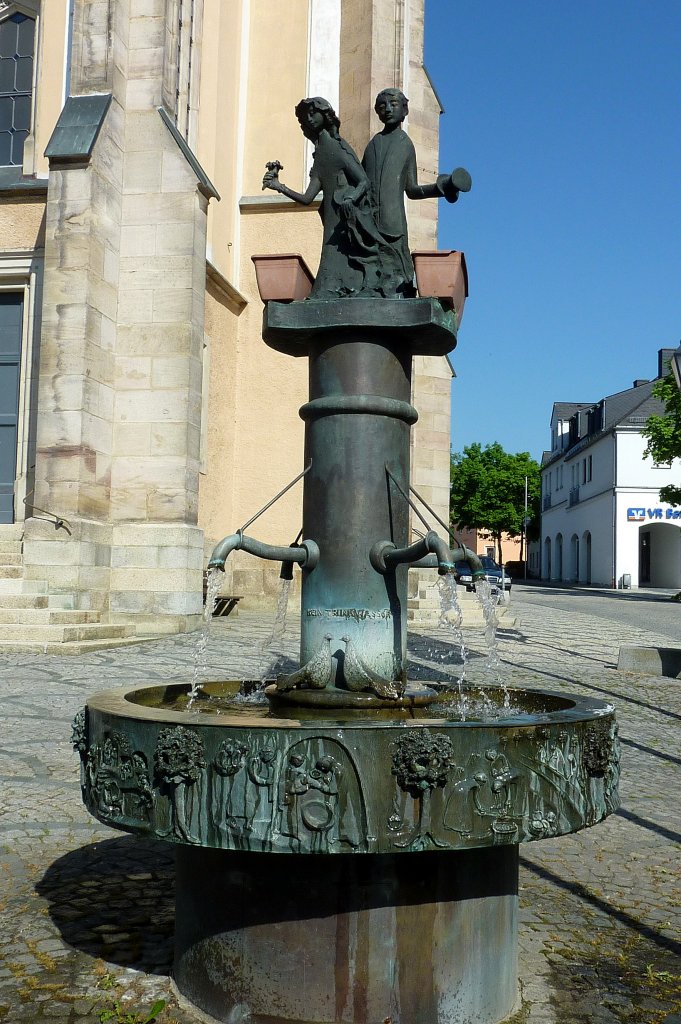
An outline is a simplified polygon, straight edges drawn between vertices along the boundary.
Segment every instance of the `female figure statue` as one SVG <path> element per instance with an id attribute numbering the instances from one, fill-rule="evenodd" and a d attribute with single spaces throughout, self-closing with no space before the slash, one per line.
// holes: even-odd
<path id="1" fill-rule="evenodd" d="M 320 214 L 323 225 L 323 242 L 319 269 L 310 297 L 316 299 L 364 296 L 395 296 L 395 259 L 389 243 L 377 230 L 368 199 L 370 182 L 355 152 L 339 134 L 340 120 L 327 100 L 320 97 L 302 99 L 295 110 L 303 134 L 315 144 L 314 156 L 309 185 L 304 193 L 295 192 L 278 180 L 279 165 L 274 161 L 263 178 L 263 188 L 273 189 L 301 204 L 310 205 L 319 193 L 323 192 Z"/>

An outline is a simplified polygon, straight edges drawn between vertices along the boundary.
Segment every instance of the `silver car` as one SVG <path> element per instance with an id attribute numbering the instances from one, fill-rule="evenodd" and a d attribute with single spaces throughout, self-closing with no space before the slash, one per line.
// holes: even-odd
<path id="1" fill-rule="evenodd" d="M 485 573 L 485 577 L 492 586 L 505 591 L 510 591 L 512 586 L 512 580 L 498 564 L 494 559 L 489 556 L 479 556 Z M 457 576 L 458 583 L 465 586 L 467 590 L 472 591 L 474 588 L 474 584 L 471 569 L 467 562 L 463 561 L 460 565 Z"/>

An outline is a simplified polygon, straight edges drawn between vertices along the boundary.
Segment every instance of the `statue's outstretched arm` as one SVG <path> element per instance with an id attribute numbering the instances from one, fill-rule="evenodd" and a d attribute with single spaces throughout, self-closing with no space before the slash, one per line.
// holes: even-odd
<path id="1" fill-rule="evenodd" d="M 445 198 L 450 203 L 457 202 L 460 191 L 469 192 L 472 183 L 470 175 L 464 168 L 457 168 L 450 174 L 439 174 L 435 183 L 424 185 L 418 184 L 415 153 L 410 158 L 407 173 L 405 192 L 409 199 Z"/>
<path id="2" fill-rule="evenodd" d="M 322 186 L 319 178 L 313 175 L 307 188 L 305 193 L 300 193 L 293 190 L 279 181 L 278 174 L 278 169 L 273 161 L 273 169 L 269 169 L 264 176 L 263 181 L 262 188 L 274 190 L 303 205 L 310 205 L 322 189 Z"/>
<path id="3" fill-rule="evenodd" d="M 415 200 L 430 198 L 440 198 L 444 193 L 438 189 L 437 182 L 429 185 L 422 185 L 416 184 L 409 186 L 405 189 L 407 197 Z"/>

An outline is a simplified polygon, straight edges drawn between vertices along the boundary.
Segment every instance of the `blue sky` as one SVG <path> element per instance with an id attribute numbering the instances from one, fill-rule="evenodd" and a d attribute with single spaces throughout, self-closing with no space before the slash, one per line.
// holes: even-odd
<path id="1" fill-rule="evenodd" d="M 473 190 L 453 206 L 440 202 L 440 247 L 465 251 L 471 291 L 453 360 L 457 376 L 452 389 L 452 447 L 499 441 L 509 452 L 528 451 L 537 459 L 549 441 L 549 423 L 553 401 L 593 401 L 631 386 L 634 379 L 655 377 L 659 347 L 677 347 L 681 334 L 681 0 L 586 0 L 572 5 L 534 0 L 512 3 L 495 0 L 426 0 L 426 64 L 446 110 L 440 122 L 442 171 L 463 164 L 473 175 Z"/>

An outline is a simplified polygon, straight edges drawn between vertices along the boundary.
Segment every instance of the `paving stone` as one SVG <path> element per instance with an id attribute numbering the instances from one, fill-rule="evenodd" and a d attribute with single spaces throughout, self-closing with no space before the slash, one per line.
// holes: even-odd
<path id="1" fill-rule="evenodd" d="M 196 637 L 180 636 L 120 649 L 91 651 L 78 657 L 2 653 L 0 662 L 0 1022 L 96 1021 L 115 996 L 139 1011 L 161 998 L 169 1002 L 157 1023 L 196 1024 L 198 1018 L 186 1004 L 178 1005 L 170 983 L 173 949 L 174 857 L 172 847 L 112 831 L 91 819 L 81 804 L 77 760 L 70 747 L 70 721 L 91 691 L 130 683 L 184 681 L 192 678 Z M 678 845 L 681 804 L 679 732 L 681 706 L 679 681 L 615 671 L 620 644 L 671 646 L 670 637 L 652 628 L 637 628 L 587 613 L 577 594 L 571 613 L 523 602 L 522 587 L 515 586 L 513 606 L 516 626 L 499 632 L 500 673 L 510 685 L 599 696 L 616 704 L 622 742 L 622 810 L 594 829 L 521 847 L 520 935 L 519 956 L 524 1005 L 512 1024 L 661 1024 L 665 1016 L 681 1012 Z M 271 644 L 272 616 L 242 612 L 237 619 L 215 620 L 207 649 L 202 678 L 257 678 L 278 659 L 296 665 L 298 636 L 291 620 L 280 641 Z M 410 634 L 410 674 L 419 679 L 457 677 L 461 674 L 460 645 L 451 630 L 419 629 Z M 482 627 L 464 634 L 469 657 L 464 676 L 473 686 L 491 679 Z"/>

